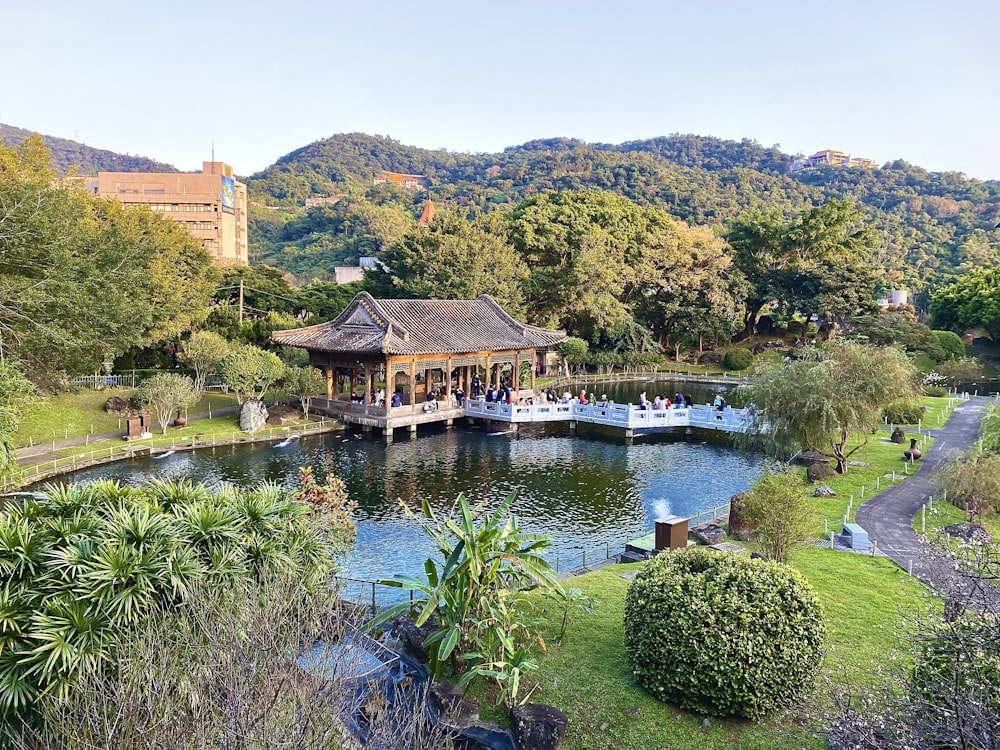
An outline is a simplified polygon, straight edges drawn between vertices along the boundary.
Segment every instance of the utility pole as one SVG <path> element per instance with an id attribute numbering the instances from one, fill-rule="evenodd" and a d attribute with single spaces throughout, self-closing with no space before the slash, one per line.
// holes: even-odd
<path id="1" fill-rule="evenodd" d="M 241 327 L 243 323 L 244 311 L 244 282 L 241 277 L 239 285 L 239 323 Z"/>

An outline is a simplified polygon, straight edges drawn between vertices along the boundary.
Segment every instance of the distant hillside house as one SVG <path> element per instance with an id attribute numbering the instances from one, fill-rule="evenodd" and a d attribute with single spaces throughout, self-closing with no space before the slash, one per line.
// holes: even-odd
<path id="1" fill-rule="evenodd" d="M 232 167 L 222 162 L 203 162 L 202 173 L 101 172 L 94 178 L 86 179 L 86 187 L 95 195 L 114 199 L 129 205 L 143 204 L 180 224 L 202 244 L 216 265 L 248 265 L 247 222 L 247 195 L 246 186 L 234 178 Z"/>
<path id="2" fill-rule="evenodd" d="M 816 168 L 822 166 L 829 166 L 867 168 L 877 168 L 877 164 L 873 160 L 866 157 L 854 157 L 842 151 L 830 149 L 815 152 L 812 156 L 796 159 L 791 164 L 790 171 L 794 173 Z"/>
<path id="3" fill-rule="evenodd" d="M 428 185 L 428 177 L 421 175 L 406 174 L 387 171 L 381 171 L 374 177 L 374 184 L 380 184 L 387 183 L 405 188 L 405 189 L 414 191 L 426 188 Z"/>

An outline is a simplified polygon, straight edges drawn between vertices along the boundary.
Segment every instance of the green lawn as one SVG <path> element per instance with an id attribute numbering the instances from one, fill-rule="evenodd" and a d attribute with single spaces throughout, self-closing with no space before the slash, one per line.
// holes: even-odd
<path id="1" fill-rule="evenodd" d="M 702 718 L 655 700 L 633 683 L 623 648 L 623 602 L 628 583 L 618 575 L 635 567 L 618 565 L 572 579 L 567 585 L 577 586 L 599 601 L 595 615 L 576 615 L 562 645 L 549 641 L 547 654 L 539 657 L 538 686 L 530 700 L 558 706 L 570 716 L 566 745 L 567 750 L 645 750 L 649 748 L 825 748 L 812 721 L 830 702 L 822 688 L 797 708 L 757 723 L 744 720 L 709 719 L 709 727 L 702 729 Z M 849 680 L 867 684 L 874 666 L 891 662 L 905 653 L 896 635 L 903 612 L 928 606 L 927 589 L 883 558 L 806 547 L 795 556 L 792 564 L 806 576 L 821 596 L 828 627 L 828 653 L 821 671 L 837 684 Z M 558 631 L 558 617 L 553 615 L 546 635 L 552 639 Z"/>
<path id="2" fill-rule="evenodd" d="M 22 447 L 34 443 L 41 443 L 120 429 L 124 429 L 124 420 L 105 412 L 103 406 L 108 398 L 116 395 L 127 399 L 135 392 L 132 388 L 100 390 L 84 389 L 42 398 L 22 420 L 14 436 L 15 446 Z M 213 410 L 235 405 L 235 395 L 212 391 L 204 395 L 200 402 L 189 409 L 190 414 L 208 411 L 210 405 Z"/>
<path id="3" fill-rule="evenodd" d="M 902 452 L 906 446 L 888 442 L 889 431 L 880 431 L 875 435 L 869 436 L 868 443 L 857 451 L 851 458 L 869 466 L 850 466 L 845 474 L 831 477 L 813 485 L 806 477 L 805 469 L 800 469 L 803 480 L 803 492 L 809 495 L 811 501 L 819 516 L 817 535 L 826 539 L 829 531 L 839 532 L 844 516 L 849 514 L 852 521 L 857 506 L 886 487 L 900 481 L 920 470 L 922 465 L 919 461 L 911 466 L 902 460 Z M 827 485 L 838 494 L 833 498 L 818 498 L 811 496 L 819 485 Z M 921 446 L 924 451 L 929 449 L 934 440 L 928 438 Z M 891 479 L 894 472 L 896 479 Z M 822 525 L 825 519 L 827 526 Z"/>

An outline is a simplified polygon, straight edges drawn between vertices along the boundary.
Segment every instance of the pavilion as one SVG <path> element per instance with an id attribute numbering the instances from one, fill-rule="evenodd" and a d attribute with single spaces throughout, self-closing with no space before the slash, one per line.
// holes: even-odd
<path id="1" fill-rule="evenodd" d="M 363 291 L 332 321 L 298 329 L 275 331 L 271 339 L 276 343 L 308 350 L 310 364 L 326 372 L 326 399 L 313 400 L 319 410 L 342 416 L 346 421 L 385 429 L 389 438 L 394 427 L 408 426 L 414 432 L 418 423 L 445 421 L 449 424 L 464 413 L 452 397 L 454 385 L 471 395 L 473 378 L 479 374 L 486 386 L 498 387 L 504 377 L 515 399 L 527 388 L 534 394 L 536 367 L 545 365 L 540 359 L 550 347 L 566 339 L 565 332 L 525 324 L 508 315 L 491 296 L 482 295 L 473 300 L 423 300 L 375 299 Z M 376 384 L 385 382 L 384 402 L 377 398 Z M 401 407 L 390 406 L 393 392 L 401 393 Z M 340 386 L 350 384 L 348 394 Z"/>

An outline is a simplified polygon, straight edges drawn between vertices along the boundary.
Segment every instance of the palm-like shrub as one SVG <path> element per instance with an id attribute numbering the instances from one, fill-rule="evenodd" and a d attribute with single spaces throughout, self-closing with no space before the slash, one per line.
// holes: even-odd
<path id="1" fill-rule="evenodd" d="M 703 714 L 757 718 L 776 707 L 790 704 L 807 687 L 820 661 L 825 630 L 819 601 L 808 583 L 794 570 L 781 564 L 704 550 L 664 552 L 646 564 L 631 583 L 626 596 L 624 624 L 626 652 L 638 682 L 657 698 Z"/>
<path id="2" fill-rule="evenodd" d="M 138 624 L 165 611 L 184 606 L 190 589 L 200 584 L 225 586 L 283 574 L 312 589 L 326 581 L 333 568 L 322 524 L 315 521 L 308 506 L 274 485 L 266 484 L 250 491 L 228 487 L 216 493 L 189 483 L 173 485 L 158 481 L 136 488 L 106 481 L 47 489 L 44 498 L 6 507 L 0 520 L 0 718 L 29 715 L 41 700 L 64 700 L 76 680 L 88 670 L 101 670 L 113 660 L 118 639 Z"/>

